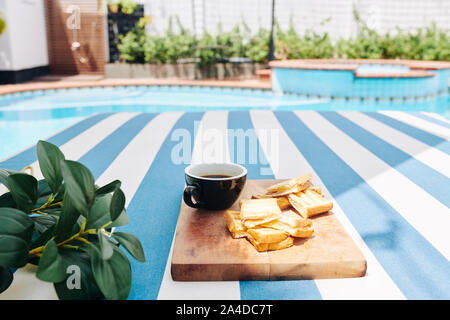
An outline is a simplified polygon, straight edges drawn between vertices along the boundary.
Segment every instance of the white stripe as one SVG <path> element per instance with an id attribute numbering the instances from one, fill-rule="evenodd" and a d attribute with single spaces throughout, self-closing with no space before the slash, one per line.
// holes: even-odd
<path id="1" fill-rule="evenodd" d="M 385 115 L 406 123 L 413 126 L 425 131 L 429 132 L 444 139 L 450 139 L 450 130 L 444 127 L 422 119 L 409 114 L 404 112 L 396 111 L 378 111 Z"/>
<path id="2" fill-rule="evenodd" d="M 228 112 L 226 111 L 217 111 L 213 112 L 206 112 L 202 120 L 196 130 L 196 138 L 192 154 L 192 163 L 218 163 L 229 162 L 230 158 L 228 146 L 227 124 Z"/>
<path id="3" fill-rule="evenodd" d="M 436 119 L 447 123 L 450 124 L 450 120 L 439 114 L 431 112 L 420 112 L 425 115 Z"/>
<path id="4" fill-rule="evenodd" d="M 158 300 L 165 300 L 169 299 L 176 300 L 231 300 L 240 299 L 240 290 L 238 281 L 188 282 L 173 281 L 171 275 L 170 270 L 173 248 L 173 240 L 170 252 L 166 265 L 165 271 L 158 296 Z M 219 112 L 207 112 L 203 117 L 195 139 L 192 158 L 192 163 L 200 163 L 205 161 L 205 154 L 208 161 L 217 162 L 229 161 L 228 143 L 219 143 L 215 145 L 222 145 L 221 149 L 212 154 L 209 152 L 212 142 L 211 137 L 218 133 L 227 141 L 227 126 L 228 112 L 221 111 Z M 208 132 L 208 129 L 216 129 L 215 133 Z M 216 140 L 220 138 L 218 135 Z"/>
<path id="5" fill-rule="evenodd" d="M 450 156 L 443 152 L 419 141 L 406 134 L 387 125 L 360 112 L 345 111 L 347 112 L 339 112 L 339 114 L 353 122 L 399 149 L 446 176 L 450 178 Z"/>
<path id="6" fill-rule="evenodd" d="M 97 123 L 79 135 L 70 140 L 60 147 L 61 150 L 65 155 L 67 159 L 77 160 L 94 147 L 115 130 L 131 118 L 137 115 L 137 113 L 119 113 L 108 117 Z M 32 266 L 28 265 L 25 267 L 17 270 L 14 274 L 14 280 L 10 287 L 5 292 L 0 295 L 0 299 L 17 299 L 21 300 L 36 299 L 49 299 L 47 300 L 57 299 L 56 293 L 52 284 L 47 282 L 44 282 L 36 278 L 34 274 L 35 270 Z M 42 179 L 43 177 L 37 160 L 30 165 L 34 168 L 34 176 L 38 179 Z M 3 192 L 0 189 L 0 194 Z"/>
<path id="7" fill-rule="evenodd" d="M 126 122 L 137 115 L 139 113 L 118 113 L 110 116 L 91 127 L 59 147 L 67 160 L 77 160 L 87 153 L 103 140 L 116 130 Z M 29 166 L 34 167 L 34 175 L 38 180 L 43 178 L 42 174 L 40 170 L 38 161 L 36 161 Z"/>
<path id="8" fill-rule="evenodd" d="M 363 147 L 314 111 L 294 112 L 305 124 L 312 131 L 358 174 L 382 197 L 434 246 L 438 250 L 448 259 L 450 255 L 450 238 L 448 230 L 450 223 L 449 209 L 417 185 Z"/>
<path id="9" fill-rule="evenodd" d="M 281 179 L 291 178 L 309 172 L 313 174 L 312 181 L 314 185 L 320 186 L 326 198 L 334 202 L 333 212 L 341 223 L 350 236 L 361 250 L 367 261 L 367 272 L 365 276 L 360 278 L 336 279 L 326 279 L 314 280 L 321 294 L 324 299 L 405 299 L 405 297 L 383 268 L 362 239 L 357 231 L 346 216 L 337 202 L 331 195 L 319 177 L 288 136 L 272 112 L 262 111 L 251 111 L 251 118 L 256 132 L 259 133 L 263 130 L 279 130 L 279 146 L 280 154 L 278 155 L 279 167 L 279 171 L 276 175 L 276 178 Z M 261 146 L 267 155 L 267 145 L 260 139 Z"/>

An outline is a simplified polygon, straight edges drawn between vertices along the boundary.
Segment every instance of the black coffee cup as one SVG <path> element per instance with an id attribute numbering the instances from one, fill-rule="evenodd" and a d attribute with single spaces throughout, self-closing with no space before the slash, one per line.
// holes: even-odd
<path id="1" fill-rule="evenodd" d="M 247 172 L 246 168 L 240 165 L 231 163 L 223 163 L 219 164 L 196 164 L 188 166 L 185 170 L 186 187 L 183 195 L 185 203 L 189 206 L 195 208 L 201 208 L 211 210 L 223 210 L 231 207 L 238 198 L 242 191 L 246 182 Z"/>

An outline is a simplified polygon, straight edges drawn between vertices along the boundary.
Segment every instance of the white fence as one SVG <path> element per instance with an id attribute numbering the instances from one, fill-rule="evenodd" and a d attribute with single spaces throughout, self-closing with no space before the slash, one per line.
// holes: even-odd
<path id="1" fill-rule="evenodd" d="M 363 20 L 370 26 L 381 32 L 393 30 L 397 27 L 408 30 L 428 26 L 435 22 L 439 28 L 450 29 L 450 0 L 275 0 L 275 18 L 283 29 L 288 28 L 291 18 L 297 32 L 301 34 L 309 29 L 328 32 L 331 38 L 349 37 L 357 33 L 357 25 L 353 16 L 353 8 L 356 8 Z M 168 25 L 169 18 L 178 16 L 183 26 L 188 29 L 193 30 L 195 15 L 195 29 L 197 34 L 207 31 L 214 34 L 218 32 L 218 25 L 221 24 L 223 30 L 228 30 L 244 20 L 253 32 L 261 27 L 269 29 L 271 21 L 271 8 L 272 0 L 140 0 L 138 2 L 144 4 L 146 13 L 153 17 L 153 21 L 148 30 L 153 33 L 164 32 Z"/>

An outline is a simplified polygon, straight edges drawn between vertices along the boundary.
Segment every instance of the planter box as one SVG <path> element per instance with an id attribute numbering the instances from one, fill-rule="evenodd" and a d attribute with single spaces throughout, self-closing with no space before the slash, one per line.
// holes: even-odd
<path id="1" fill-rule="evenodd" d="M 118 63 L 105 64 L 105 78 L 150 78 L 154 79 L 163 78 L 185 79 L 192 80 L 196 78 L 200 80 L 213 78 L 218 79 L 247 79 L 257 77 L 257 71 L 265 68 L 265 64 L 253 63 L 220 63 L 214 64 L 205 69 L 195 68 L 194 63 L 178 64 L 140 64 Z"/>

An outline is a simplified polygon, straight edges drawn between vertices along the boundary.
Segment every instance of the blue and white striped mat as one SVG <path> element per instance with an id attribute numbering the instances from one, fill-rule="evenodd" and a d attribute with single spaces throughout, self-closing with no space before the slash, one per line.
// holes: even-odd
<path id="1" fill-rule="evenodd" d="M 247 112 L 212 111 L 203 113 L 114 113 L 94 115 L 47 139 L 60 147 L 68 159 L 80 161 L 91 169 L 99 186 L 119 178 L 127 198 L 127 210 L 132 222 L 120 230 L 135 234 L 143 242 L 147 263 L 132 261 L 133 281 L 129 299 L 450 299 L 450 121 L 435 114 L 388 111 L 375 113 L 298 111 L 292 112 L 251 111 Z M 239 162 L 238 141 L 227 138 L 211 147 L 212 136 L 225 132 L 235 132 L 240 128 L 249 134 L 247 143 L 254 133 L 260 154 L 249 163 L 250 154 L 243 157 L 251 179 L 291 178 L 307 172 L 313 173 L 313 181 L 335 205 L 333 211 L 365 256 L 368 267 L 366 276 L 361 278 L 288 281 L 174 282 L 170 275 L 171 254 L 184 182 L 184 169 L 188 162 L 198 162 L 206 160 Z M 52 285 L 35 279 L 32 266 L 16 271 L 13 284 L 0 299 L 56 299 Z M 30 164 L 37 165 L 35 146 L 0 163 L 0 167 L 19 170 Z M 191 138 L 182 140 L 183 134 Z M 273 132 L 272 140 L 267 138 Z"/>

